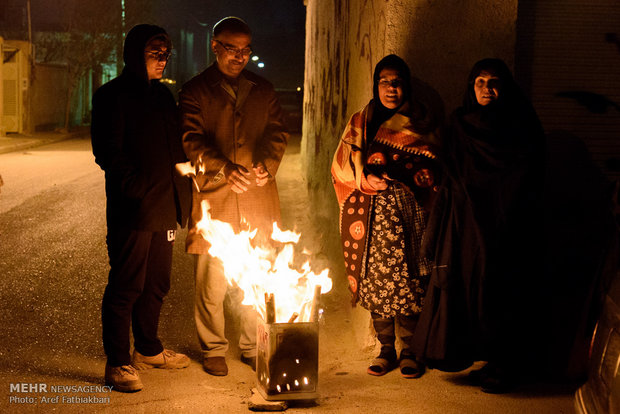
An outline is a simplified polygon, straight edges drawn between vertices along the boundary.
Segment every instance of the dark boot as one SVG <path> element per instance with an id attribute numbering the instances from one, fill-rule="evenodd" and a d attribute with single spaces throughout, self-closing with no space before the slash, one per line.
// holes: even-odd
<path id="1" fill-rule="evenodd" d="M 484 371 L 480 381 L 481 390 L 486 393 L 495 394 L 500 394 L 510 392 L 515 386 L 517 382 L 516 376 L 516 372 L 505 368 L 496 364 L 490 362 L 484 367 Z"/>
<path id="2" fill-rule="evenodd" d="M 377 376 L 381 376 L 395 368 L 397 359 L 395 347 L 395 337 L 394 318 L 384 318 L 380 315 L 375 313 L 371 313 L 373 325 L 378 339 L 381 344 L 381 351 L 378 357 L 373 360 L 367 370 L 368 374 Z"/>
<path id="3" fill-rule="evenodd" d="M 400 315 L 396 317 L 398 335 L 402 344 L 402 348 L 399 362 L 400 372 L 403 377 L 408 379 L 421 377 L 425 371 L 425 364 L 416 358 L 412 348 L 412 343 L 414 332 L 418 322 L 419 315 L 406 316 Z"/>

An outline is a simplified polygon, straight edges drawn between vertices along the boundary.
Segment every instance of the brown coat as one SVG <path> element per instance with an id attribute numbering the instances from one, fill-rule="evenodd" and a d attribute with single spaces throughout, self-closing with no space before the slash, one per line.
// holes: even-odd
<path id="1" fill-rule="evenodd" d="M 207 254 L 208 244 L 196 231 L 195 225 L 202 215 L 200 204 L 203 199 L 210 201 L 212 218 L 230 223 L 238 231 L 244 218 L 253 228 L 270 229 L 273 222 L 280 219 L 279 201 L 276 183 L 274 178 L 285 150 L 288 139 L 282 111 L 272 84 L 261 77 L 246 70 L 240 74 L 237 100 L 215 63 L 186 83 L 179 94 L 182 119 L 183 147 L 188 158 L 195 165 L 203 165 L 203 170 L 196 179 L 201 191 L 193 188 L 192 209 L 186 246 L 186 252 L 196 254 Z M 232 191 L 222 174 L 223 168 L 230 161 L 243 166 L 251 172 L 251 184 L 247 192 L 239 194 Z M 272 177 L 265 186 L 257 187 L 252 169 L 253 162 L 262 161 Z"/>

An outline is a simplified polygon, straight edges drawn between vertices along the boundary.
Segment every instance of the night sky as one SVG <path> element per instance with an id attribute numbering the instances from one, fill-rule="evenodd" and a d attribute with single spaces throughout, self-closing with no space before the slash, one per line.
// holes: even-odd
<path id="1" fill-rule="evenodd" d="M 233 15 L 244 19 L 249 25 L 253 33 L 253 50 L 265 64 L 265 69 L 259 70 L 248 63 L 248 69 L 259 72 L 280 88 L 293 88 L 303 85 L 304 66 L 305 30 L 305 7 L 302 0 L 268 0 L 264 1 L 248 0 L 229 0 L 225 1 L 217 0 L 184 0 L 173 3 L 166 1 L 166 15 L 179 21 L 196 19 L 210 28 L 222 17 Z"/>
<path id="2" fill-rule="evenodd" d="M 265 69 L 259 69 L 250 62 L 248 69 L 258 72 L 272 82 L 278 88 L 295 88 L 303 85 L 305 36 L 305 7 L 302 0 L 267 0 L 263 1 L 253 0 L 177 0 L 173 2 L 165 0 L 124 0 L 129 11 L 138 3 L 143 2 L 140 12 L 146 12 L 139 22 L 158 24 L 173 34 L 175 28 L 186 28 L 190 30 L 204 26 L 203 33 L 223 17 L 233 15 L 244 19 L 253 31 L 253 50 L 265 64 Z M 117 7 L 121 0 L 108 0 L 103 2 L 92 0 L 31 0 L 33 27 L 33 31 L 56 30 L 62 23 L 64 5 L 77 1 L 84 7 L 92 7 L 94 17 L 100 7 Z M 197 43 L 203 40 L 199 29 L 194 36 Z"/>

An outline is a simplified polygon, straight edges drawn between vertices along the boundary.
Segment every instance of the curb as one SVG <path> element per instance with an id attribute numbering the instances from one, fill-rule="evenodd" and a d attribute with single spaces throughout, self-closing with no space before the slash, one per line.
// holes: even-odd
<path id="1" fill-rule="evenodd" d="M 0 154 L 8 153 L 30 149 L 57 142 L 75 138 L 84 137 L 89 135 L 89 130 L 81 128 L 77 130 L 62 134 L 58 133 L 57 136 L 53 136 L 53 133 L 48 134 L 44 137 L 36 137 L 36 133 L 32 136 L 26 137 L 21 136 L 17 137 L 0 137 Z"/>

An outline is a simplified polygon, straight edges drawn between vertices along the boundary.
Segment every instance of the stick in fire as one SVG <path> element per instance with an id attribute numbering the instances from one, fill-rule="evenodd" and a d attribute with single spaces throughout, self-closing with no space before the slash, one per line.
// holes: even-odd
<path id="1" fill-rule="evenodd" d="M 267 294 L 269 293 L 265 292 L 265 301 L 266 309 L 265 313 L 266 317 L 266 323 L 271 324 L 275 323 L 276 316 L 275 309 L 275 298 L 273 293 Z"/>
<path id="2" fill-rule="evenodd" d="M 314 291 L 311 308 L 310 315 L 310 322 L 314 322 L 318 321 L 319 307 L 319 300 L 321 293 L 321 287 L 320 285 L 316 285 Z"/>

